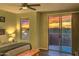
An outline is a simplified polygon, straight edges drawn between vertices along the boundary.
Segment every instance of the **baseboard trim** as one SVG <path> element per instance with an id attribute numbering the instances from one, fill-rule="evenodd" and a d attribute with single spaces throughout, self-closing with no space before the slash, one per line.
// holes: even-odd
<path id="1" fill-rule="evenodd" d="M 38 48 L 41 50 L 49 50 L 46 48 Z"/>

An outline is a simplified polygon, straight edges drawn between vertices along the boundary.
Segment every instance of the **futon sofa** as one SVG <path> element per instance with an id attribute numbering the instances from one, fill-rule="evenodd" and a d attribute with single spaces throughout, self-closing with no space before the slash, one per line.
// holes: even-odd
<path id="1" fill-rule="evenodd" d="M 33 49 L 32 48 L 32 47 L 30 43 L 26 43 L 22 42 L 23 43 L 16 43 L 3 46 L 0 47 L 0 56 L 15 56 L 25 51 Z"/>

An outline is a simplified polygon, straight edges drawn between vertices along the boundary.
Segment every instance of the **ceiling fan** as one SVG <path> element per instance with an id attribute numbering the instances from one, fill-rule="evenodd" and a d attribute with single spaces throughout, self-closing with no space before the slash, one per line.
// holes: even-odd
<path id="1" fill-rule="evenodd" d="M 25 9 L 29 9 L 36 10 L 35 8 L 32 8 L 32 6 L 40 6 L 40 4 L 33 4 L 23 3 L 20 9 L 19 10 Z"/>

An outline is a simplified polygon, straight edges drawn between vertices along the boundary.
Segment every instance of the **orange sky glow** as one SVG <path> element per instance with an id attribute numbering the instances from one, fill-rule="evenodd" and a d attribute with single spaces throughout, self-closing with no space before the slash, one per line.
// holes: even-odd
<path id="1" fill-rule="evenodd" d="M 49 17 L 49 28 L 59 28 L 59 24 L 60 20 L 59 22 L 59 17 Z M 63 16 L 62 19 L 62 28 L 71 28 L 71 15 L 67 15 L 69 16 Z"/>

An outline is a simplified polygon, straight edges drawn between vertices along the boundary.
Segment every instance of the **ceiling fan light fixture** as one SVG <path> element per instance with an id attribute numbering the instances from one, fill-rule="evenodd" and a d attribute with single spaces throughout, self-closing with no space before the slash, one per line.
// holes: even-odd
<path id="1" fill-rule="evenodd" d="M 29 9 L 26 7 L 22 7 L 23 10 Z"/>
<path id="2" fill-rule="evenodd" d="M 23 3 L 20 9 L 18 10 L 23 10 L 21 9 L 25 10 L 28 9 L 36 10 L 37 9 L 30 7 L 33 6 L 40 6 L 40 4 L 32 4 L 30 5 L 26 3 Z"/>

